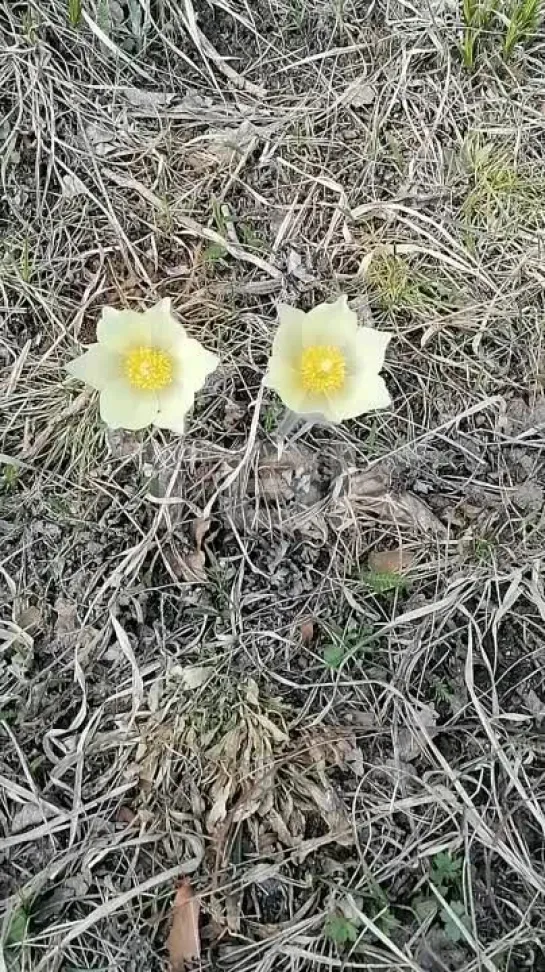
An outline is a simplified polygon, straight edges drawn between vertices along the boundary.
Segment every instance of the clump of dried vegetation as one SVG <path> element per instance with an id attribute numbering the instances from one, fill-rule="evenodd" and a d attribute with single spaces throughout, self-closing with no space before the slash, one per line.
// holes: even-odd
<path id="1" fill-rule="evenodd" d="M 0 9 L 1 172 L 0 623 L 0 968 L 11 971 L 163 970 L 168 951 L 176 968 L 199 955 L 202 968 L 250 972 L 358 969 L 422 972 L 513 972 L 545 970 L 544 589 L 543 215 L 544 55 L 538 5 L 503 5 L 305 0 L 12 0 Z M 64 364 L 91 340 L 101 306 L 144 306 L 167 295 L 191 332 L 224 359 L 192 416 L 186 436 L 107 433 L 98 421 L 95 398 L 64 377 Z M 395 332 L 386 369 L 396 408 L 339 427 L 298 430 L 278 449 L 278 402 L 259 386 L 275 325 L 278 298 L 305 308 L 342 292 L 364 321 Z"/>

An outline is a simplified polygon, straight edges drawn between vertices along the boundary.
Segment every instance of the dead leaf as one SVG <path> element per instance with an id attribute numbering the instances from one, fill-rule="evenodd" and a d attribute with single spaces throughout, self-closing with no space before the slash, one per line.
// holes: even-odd
<path id="1" fill-rule="evenodd" d="M 373 104 L 376 97 L 376 92 L 372 85 L 366 82 L 365 74 L 350 83 L 343 94 L 342 99 L 345 103 L 358 108 L 367 106 Z"/>
<path id="2" fill-rule="evenodd" d="M 390 479 L 387 473 L 379 468 L 375 468 L 369 471 L 358 473 L 351 477 L 345 499 L 356 516 L 370 515 L 388 523 L 394 523 L 399 527 L 416 530 L 428 533 L 445 534 L 445 527 L 425 502 L 409 492 L 395 492 L 390 489 Z"/>
<path id="3" fill-rule="evenodd" d="M 314 635 L 314 623 L 312 619 L 310 619 L 302 623 L 300 630 L 300 638 L 303 645 L 309 645 L 313 641 Z"/>
<path id="4" fill-rule="evenodd" d="M 338 843 L 343 846 L 350 846 L 354 840 L 353 830 L 350 823 L 350 819 L 340 798 L 332 787 L 328 784 L 320 785 L 307 778 L 301 777 L 297 782 L 297 787 L 305 797 L 309 799 L 331 831 L 330 836 Z"/>
<path id="5" fill-rule="evenodd" d="M 80 196 L 88 193 L 85 185 L 79 177 L 72 173 L 68 173 L 63 176 L 61 180 L 61 195 L 64 199 L 71 200 Z"/>
<path id="6" fill-rule="evenodd" d="M 72 602 L 62 597 L 58 597 L 55 602 L 54 609 L 57 615 L 57 619 L 55 623 L 55 635 L 60 638 L 72 634 L 78 629 L 77 614 L 77 606 Z"/>
<path id="7" fill-rule="evenodd" d="M 207 579 L 205 566 L 206 562 L 206 555 L 202 548 L 203 541 L 210 528 L 210 519 L 200 518 L 194 521 L 191 529 L 194 546 L 193 550 L 186 554 L 181 554 L 172 547 L 166 553 L 170 567 L 175 575 L 188 583 L 205 583 Z"/>
<path id="8" fill-rule="evenodd" d="M 222 784 L 213 787 L 211 795 L 215 800 L 207 817 L 206 823 L 207 831 L 210 833 L 214 832 L 218 824 L 224 821 L 227 815 L 227 803 L 233 787 L 233 779 L 227 779 Z"/>
<path id="9" fill-rule="evenodd" d="M 29 634 L 35 634 L 43 629 L 43 619 L 42 612 L 35 606 L 31 605 L 19 611 L 14 612 L 14 621 L 21 629 Z"/>
<path id="10" fill-rule="evenodd" d="M 194 690 L 201 687 L 212 675 L 215 669 L 211 666 L 190 666 L 182 670 L 181 675 L 181 680 L 184 687 L 190 690 Z"/>
<path id="11" fill-rule="evenodd" d="M 371 497 L 375 497 L 379 498 L 387 492 L 389 487 L 389 476 L 387 472 L 379 467 L 373 467 L 372 469 L 363 471 L 358 471 L 351 475 L 348 484 L 348 494 L 351 499 L 363 499 Z"/>
<path id="12" fill-rule="evenodd" d="M 250 120 L 245 120 L 237 127 L 227 127 L 219 129 L 210 129 L 206 137 L 208 143 L 207 147 L 209 152 L 216 157 L 217 161 L 221 163 L 229 163 L 234 156 L 242 157 L 250 152 L 259 140 L 258 131 Z"/>
<path id="13" fill-rule="evenodd" d="M 171 972 L 184 972 L 186 963 L 200 958 L 200 940 L 199 927 L 200 899 L 194 895 L 189 880 L 183 880 L 179 887 L 173 903 L 172 916 L 172 922 L 167 944 L 171 968 Z"/>
<path id="14" fill-rule="evenodd" d="M 266 731 L 275 743 L 284 743 L 289 741 L 289 737 L 281 728 L 277 726 L 262 712 L 255 712 L 255 718 Z"/>
<path id="15" fill-rule="evenodd" d="M 285 822 L 278 811 L 273 807 L 268 816 L 268 822 L 280 841 L 283 845 L 289 847 L 301 841 L 294 840 Z"/>
<path id="16" fill-rule="evenodd" d="M 206 581 L 205 561 L 206 559 L 203 551 L 196 551 L 183 555 L 171 546 L 164 550 L 164 557 L 174 577 L 191 584 L 202 583 Z"/>
<path id="17" fill-rule="evenodd" d="M 175 92 L 162 92 L 127 86 L 118 90 L 131 106 L 138 108 L 152 109 L 156 110 L 162 108 L 168 107 L 176 97 Z"/>
<path id="18" fill-rule="evenodd" d="M 233 810 L 233 823 L 239 823 L 256 814 L 266 793 L 270 791 L 274 778 L 272 773 L 259 780 L 238 800 L 236 805 Z"/>
<path id="19" fill-rule="evenodd" d="M 304 265 L 301 255 L 291 247 L 288 254 L 287 267 L 287 273 L 304 283 L 311 283 L 316 279 L 313 274 L 308 271 Z"/>
<path id="20" fill-rule="evenodd" d="M 400 728 L 397 735 L 398 749 L 398 758 L 408 764 L 423 753 L 427 744 L 426 736 L 433 738 L 437 733 L 437 713 L 435 708 L 433 704 L 420 704 L 414 708 L 414 720 L 412 716 L 409 724 Z"/>
<path id="21" fill-rule="evenodd" d="M 18 834 L 32 827 L 43 824 L 54 812 L 46 806 L 40 807 L 33 804 L 26 804 L 13 814 L 10 828 L 11 834 Z"/>
<path id="22" fill-rule="evenodd" d="M 137 814 L 128 806 L 122 804 L 118 809 L 116 815 L 116 819 L 118 823 L 127 825 L 131 825 L 135 822 L 137 818 Z"/>
<path id="23" fill-rule="evenodd" d="M 407 572 L 414 562 L 414 558 L 411 552 L 401 546 L 392 550 L 378 551 L 373 551 L 369 554 L 368 561 L 369 570 L 379 573 L 387 573 L 402 574 Z"/>
<path id="24" fill-rule="evenodd" d="M 206 518 L 198 518 L 193 522 L 192 531 L 197 553 L 201 551 L 204 538 L 210 529 L 210 519 Z"/>
<path id="25" fill-rule="evenodd" d="M 303 746 L 301 756 L 306 763 L 307 759 L 313 767 L 334 765 L 341 768 L 352 759 L 357 748 L 356 740 L 353 730 L 334 727 L 317 727 L 307 732 L 305 730 L 302 735 Z"/>

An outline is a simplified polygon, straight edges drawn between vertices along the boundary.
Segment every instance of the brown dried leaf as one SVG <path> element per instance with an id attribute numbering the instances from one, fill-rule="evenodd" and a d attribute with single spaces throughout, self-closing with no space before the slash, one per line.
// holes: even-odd
<path id="1" fill-rule="evenodd" d="M 116 819 L 118 823 L 127 825 L 131 825 L 137 820 L 137 815 L 132 808 L 126 805 L 121 805 L 118 809 L 116 815 Z"/>
<path id="2" fill-rule="evenodd" d="M 308 645 L 312 643 L 314 636 L 314 623 L 312 619 L 309 619 L 301 624 L 300 631 L 300 638 L 303 645 Z"/>
<path id="3" fill-rule="evenodd" d="M 393 522 L 402 527 L 413 528 L 426 532 L 445 533 L 445 528 L 426 503 L 408 491 L 404 492 L 396 492 L 392 490 L 391 476 L 386 466 L 376 466 L 368 470 L 355 472 L 349 478 L 346 499 L 355 512 L 362 514 L 368 513 L 389 522 Z"/>
<path id="4" fill-rule="evenodd" d="M 181 579 L 188 583 L 204 583 L 206 580 L 205 561 L 205 555 L 203 551 L 195 551 L 184 556 L 175 550 L 171 548 L 164 551 L 164 555 L 173 574 L 177 579 Z"/>
<path id="5" fill-rule="evenodd" d="M 414 562 L 414 558 L 411 552 L 401 546 L 392 550 L 377 551 L 373 551 L 369 554 L 368 563 L 370 570 L 380 573 L 387 573 L 402 574 L 408 571 Z"/>
<path id="6" fill-rule="evenodd" d="M 329 828 L 335 841 L 343 846 L 350 846 L 353 842 L 353 833 L 347 812 L 339 797 L 330 785 L 320 785 L 307 778 L 302 778 L 297 781 L 298 789 L 312 802 L 322 818 Z"/>
<path id="7" fill-rule="evenodd" d="M 357 472 L 350 477 L 348 487 L 348 494 L 349 498 L 358 500 L 373 497 L 382 498 L 388 491 L 390 479 L 388 473 L 379 467 L 375 467 L 372 469 L 361 472 Z"/>
<path id="8" fill-rule="evenodd" d="M 207 817 L 206 823 L 207 831 L 211 834 L 220 823 L 224 821 L 227 815 L 227 802 L 230 796 L 233 786 L 233 781 L 230 779 L 223 781 L 220 786 L 213 786 L 212 795 L 214 802 Z"/>
<path id="9" fill-rule="evenodd" d="M 210 529 L 210 519 L 206 518 L 198 518 L 193 523 L 192 530 L 196 551 L 199 552 L 202 550 L 202 545 L 204 538 Z"/>
<path id="10" fill-rule="evenodd" d="M 200 942 L 199 925 L 200 899 L 193 894 L 190 882 L 186 878 L 179 886 L 173 903 L 172 916 L 172 922 L 167 944 L 171 968 L 171 972 L 184 972 L 187 962 L 200 958 Z"/>
<path id="11" fill-rule="evenodd" d="M 420 755 L 427 745 L 426 734 L 432 738 L 437 732 L 437 714 L 434 704 L 419 704 L 414 710 L 414 720 L 411 715 L 411 720 L 407 725 L 400 727 L 397 734 L 398 756 L 403 762 L 409 763 Z"/>
<path id="12" fill-rule="evenodd" d="M 238 801 L 233 811 L 233 823 L 238 823 L 243 821 L 256 814 L 259 809 L 265 795 L 270 791 L 274 778 L 272 774 L 259 779 Z"/>
<path id="13" fill-rule="evenodd" d="M 194 545 L 194 549 L 186 554 L 182 554 L 172 546 L 165 551 L 165 556 L 172 571 L 176 578 L 182 579 L 188 583 L 205 583 L 207 579 L 205 566 L 206 560 L 205 553 L 202 548 L 203 541 L 210 528 L 210 519 L 198 518 L 193 522 L 191 532 Z"/>
<path id="14" fill-rule="evenodd" d="M 430 532 L 442 534 L 446 532 L 444 526 L 426 503 L 409 492 L 391 496 L 391 507 L 395 521 L 410 527 L 415 527 L 424 532 Z"/>
<path id="15" fill-rule="evenodd" d="M 306 763 L 307 759 L 312 765 L 333 765 L 339 767 L 344 766 L 352 757 L 357 748 L 355 735 L 353 731 L 335 727 L 323 727 L 320 729 L 316 728 L 311 731 L 303 733 L 304 747 L 301 756 Z"/>

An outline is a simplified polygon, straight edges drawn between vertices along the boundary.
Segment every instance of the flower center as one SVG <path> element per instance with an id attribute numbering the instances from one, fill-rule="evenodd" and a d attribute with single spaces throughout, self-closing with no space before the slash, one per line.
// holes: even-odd
<path id="1" fill-rule="evenodd" d="M 165 352 L 156 348 L 142 346 L 131 349 L 126 355 L 124 361 L 124 371 L 130 385 L 134 388 L 146 391 L 158 391 L 171 384 L 173 377 L 173 364 L 171 356 Z"/>
<path id="2" fill-rule="evenodd" d="M 301 357 L 300 366 L 301 383 L 305 391 L 310 392 L 326 393 L 338 391 L 342 388 L 345 382 L 346 370 L 346 363 L 344 355 L 338 347 L 326 345 L 311 345 L 304 350 Z"/>

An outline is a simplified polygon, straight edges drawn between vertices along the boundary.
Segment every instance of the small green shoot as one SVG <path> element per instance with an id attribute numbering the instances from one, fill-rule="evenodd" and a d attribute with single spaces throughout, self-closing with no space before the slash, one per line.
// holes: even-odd
<path id="1" fill-rule="evenodd" d="M 491 564 L 494 560 L 496 545 L 494 541 L 484 538 L 477 538 L 474 542 L 474 556 L 478 563 L 482 565 Z"/>
<path id="2" fill-rule="evenodd" d="M 463 63 L 467 70 L 471 70 L 475 68 L 482 33 L 491 30 L 498 0 L 463 0 L 462 7 L 462 17 L 463 25 L 462 29 L 461 52 Z"/>
<path id="3" fill-rule="evenodd" d="M 332 669 L 339 669 L 346 656 L 345 648 L 341 642 L 328 644 L 323 650 L 322 656 L 325 665 Z"/>
<path id="4" fill-rule="evenodd" d="M 22 905 L 15 909 L 11 916 L 5 940 L 5 946 L 13 948 L 20 947 L 24 942 L 26 937 L 30 916 L 26 908 Z"/>
<path id="5" fill-rule="evenodd" d="M 68 0 L 68 20 L 73 27 L 78 27 L 80 23 L 82 14 L 82 0 Z"/>
<path id="6" fill-rule="evenodd" d="M 433 859 L 430 876 L 431 880 L 440 890 L 454 884 L 459 884 L 462 875 L 463 865 L 463 859 L 454 857 L 448 852 L 438 852 Z"/>
<path id="7" fill-rule="evenodd" d="M 265 410 L 264 409 L 263 422 L 265 432 L 270 435 L 278 427 L 279 421 L 285 409 L 283 405 L 277 401 L 267 406 Z"/>
<path id="8" fill-rule="evenodd" d="M 9 494 L 15 491 L 19 482 L 19 478 L 20 472 L 18 466 L 11 464 L 6 464 L 3 468 L 0 477 L 0 493 Z"/>
<path id="9" fill-rule="evenodd" d="M 537 34 L 541 11 L 541 0 L 515 0 L 506 16 L 508 21 L 507 28 L 503 42 L 503 55 L 507 60 L 511 57 L 516 46 L 525 43 Z"/>
<path id="10" fill-rule="evenodd" d="M 406 310 L 423 311 L 433 308 L 437 310 L 458 303 L 450 285 L 448 286 L 436 275 L 414 270 L 400 254 L 384 252 L 379 249 L 374 255 L 367 269 L 366 278 L 368 284 L 375 293 L 380 306 L 389 313 Z"/>
<path id="11" fill-rule="evenodd" d="M 434 919 L 437 914 L 438 908 L 437 902 L 433 899 L 429 897 L 418 896 L 412 900 L 411 905 L 418 920 L 423 923 Z"/>
<path id="12" fill-rule="evenodd" d="M 445 934 L 453 942 L 461 941 L 464 937 L 463 932 L 458 926 L 449 910 L 458 918 L 464 927 L 469 927 L 469 918 L 466 912 L 464 904 L 457 898 L 461 891 L 463 868 L 463 859 L 446 852 L 440 852 L 433 857 L 429 877 L 431 883 L 448 905 L 448 909 L 440 905 L 435 895 L 422 895 L 415 898 L 411 902 L 415 915 L 419 921 L 428 925 L 432 923 L 438 918 L 443 925 Z"/>
<path id="13" fill-rule="evenodd" d="M 221 205 L 216 199 L 212 199 L 212 220 L 217 231 L 222 237 L 227 238 L 227 221 Z M 223 243 L 213 242 L 206 246 L 203 252 L 203 257 L 204 261 L 212 264 L 221 260 L 229 253 Z"/>
<path id="14" fill-rule="evenodd" d="M 432 685 L 432 689 L 434 700 L 439 703 L 444 703 L 450 705 L 454 701 L 455 693 L 452 684 L 448 679 L 445 678 L 441 679 L 436 679 Z"/>
<path id="15" fill-rule="evenodd" d="M 462 211 L 469 231 L 485 232 L 490 235 L 507 232 L 511 234 L 518 225 L 537 228 L 541 224 L 545 192 L 545 181 L 539 172 L 530 169 L 520 170 L 514 151 L 510 146 L 470 136 L 465 147 L 466 163 L 473 184 L 463 204 Z"/>
<path id="16" fill-rule="evenodd" d="M 445 934 L 451 942 L 457 943 L 466 939 L 462 930 L 451 914 L 446 909 L 442 909 L 440 913 L 440 918 L 443 924 Z M 449 907 L 459 921 L 462 926 L 469 930 L 471 926 L 470 919 L 462 902 L 458 900 L 449 901 Z"/>
<path id="17" fill-rule="evenodd" d="M 404 592 L 408 589 L 409 583 L 407 578 L 396 572 L 370 570 L 364 574 L 362 579 L 373 592 L 378 595 L 389 594 L 395 592 Z"/>
<path id="18" fill-rule="evenodd" d="M 38 36 L 38 31 L 40 24 L 39 20 L 35 19 L 31 10 L 25 10 L 22 15 L 21 22 L 23 34 L 28 43 L 32 44 L 36 43 Z"/>
<path id="19" fill-rule="evenodd" d="M 390 311 L 410 305 L 414 302 L 414 289 L 411 284 L 408 264 L 400 257 L 394 254 L 378 253 L 373 258 L 367 270 L 367 281 L 372 289 L 376 291 L 379 301 L 384 308 Z"/>
<path id="20" fill-rule="evenodd" d="M 112 25 L 109 0 L 98 0 L 96 12 L 96 19 L 98 27 L 102 30 L 104 34 L 108 37 L 110 36 Z"/>
<path id="21" fill-rule="evenodd" d="M 371 649 L 374 636 L 372 627 L 367 626 L 363 626 L 358 629 L 348 632 L 345 634 L 339 633 L 333 636 L 331 643 L 325 646 L 322 653 L 322 657 L 325 665 L 333 669 L 338 669 L 345 659 L 363 655 Z"/>
<path id="22" fill-rule="evenodd" d="M 30 250 L 28 238 L 25 238 L 21 249 L 20 262 L 20 272 L 22 280 L 26 283 L 30 282 L 32 275 L 32 269 L 30 257 Z"/>
<path id="23" fill-rule="evenodd" d="M 203 258 L 206 263 L 214 264 L 220 261 L 226 257 L 228 253 L 227 249 L 222 244 L 216 243 L 211 243 L 203 250 Z"/>
<path id="24" fill-rule="evenodd" d="M 349 920 L 339 912 L 334 912 L 327 917 L 324 927 L 324 935 L 339 948 L 343 948 L 357 941 L 359 933 L 357 928 L 353 921 Z"/>
<path id="25" fill-rule="evenodd" d="M 221 205 L 216 199 L 212 199 L 212 213 L 213 221 L 217 230 L 223 237 L 227 237 L 227 222 Z"/>
<path id="26" fill-rule="evenodd" d="M 263 252 L 266 250 L 266 246 L 263 240 L 250 225 L 241 222 L 237 227 L 238 235 L 246 248 L 259 252 Z"/>

